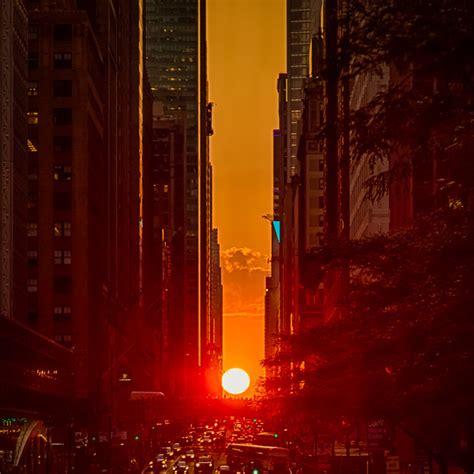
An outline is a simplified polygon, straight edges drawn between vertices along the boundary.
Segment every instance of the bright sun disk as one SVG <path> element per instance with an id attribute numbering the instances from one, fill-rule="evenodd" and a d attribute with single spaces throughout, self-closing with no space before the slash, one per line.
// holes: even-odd
<path id="1" fill-rule="evenodd" d="M 222 377 L 222 386 L 225 391 L 233 395 L 238 395 L 243 393 L 249 388 L 250 382 L 250 378 L 246 371 L 240 368 L 231 368 L 224 373 Z"/>

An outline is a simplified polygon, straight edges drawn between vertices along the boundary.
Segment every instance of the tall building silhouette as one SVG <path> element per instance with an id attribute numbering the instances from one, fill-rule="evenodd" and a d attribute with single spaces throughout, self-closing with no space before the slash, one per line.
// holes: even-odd
<path id="1" fill-rule="evenodd" d="M 153 96 L 163 104 L 164 117 L 173 117 L 183 113 L 186 120 L 186 193 L 185 216 L 185 269 L 184 296 L 185 316 L 181 335 L 186 368 L 188 376 L 181 390 L 183 394 L 196 393 L 196 380 L 202 373 L 202 365 L 208 341 L 210 318 L 210 178 L 208 138 L 212 132 L 208 118 L 206 58 L 206 0 L 163 2 L 153 0 L 146 0 L 146 62 Z"/>
<path id="2" fill-rule="evenodd" d="M 0 175 L 0 315 L 9 318 L 22 319 L 26 313 L 26 256 L 27 250 L 26 223 L 27 141 L 27 13 L 22 0 L 7 0 L 2 2 L 0 13 Z M 30 94 L 35 92 L 30 87 Z"/>
<path id="3" fill-rule="evenodd" d="M 287 0 L 287 66 L 288 86 L 287 97 L 288 101 L 287 126 L 288 131 L 287 152 L 287 180 L 298 173 L 297 158 L 297 153 L 300 131 L 298 123 L 302 115 L 303 105 L 302 101 L 304 84 L 309 73 L 310 61 L 310 47 L 312 35 L 316 32 L 319 21 L 319 11 L 322 0 Z"/>
<path id="4" fill-rule="evenodd" d="M 28 119 L 28 322 L 33 328 L 75 352 L 74 395 L 92 409 L 87 412 L 99 425 L 106 419 L 116 427 L 118 398 L 129 399 L 119 381 L 119 372 L 132 381 L 130 387 L 152 389 L 154 381 L 151 368 L 153 362 L 139 354 L 144 347 L 142 334 L 148 334 L 143 316 L 141 297 L 143 283 L 140 268 L 141 232 L 140 228 L 143 143 L 144 57 L 143 10 L 141 1 L 125 2 L 119 10 L 108 2 L 69 0 L 53 2 L 43 0 L 29 3 L 28 79 L 29 83 Z"/>
<path id="5" fill-rule="evenodd" d="M 144 172 L 143 257 L 145 296 L 145 303 L 149 310 L 149 318 L 155 320 L 160 342 L 160 348 L 158 366 L 158 388 L 169 396 L 179 395 L 186 374 L 184 370 L 184 340 L 181 336 L 185 315 L 184 292 L 184 260 L 185 256 L 184 231 L 186 190 L 185 183 L 186 164 L 185 117 L 164 117 L 161 103 L 154 101 L 153 124 L 151 134 L 151 150 L 145 154 Z"/>

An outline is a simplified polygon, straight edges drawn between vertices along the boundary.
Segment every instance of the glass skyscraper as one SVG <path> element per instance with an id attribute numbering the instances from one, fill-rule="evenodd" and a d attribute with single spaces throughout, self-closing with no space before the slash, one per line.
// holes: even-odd
<path id="1" fill-rule="evenodd" d="M 201 295 L 201 271 L 202 263 L 201 254 L 203 235 L 201 216 L 206 199 L 205 183 L 202 176 L 202 170 L 208 155 L 203 144 L 202 136 L 205 132 L 203 122 L 206 107 L 205 22 L 202 21 L 201 14 L 205 14 L 205 0 L 146 0 L 146 66 L 154 99 L 162 103 L 164 116 L 184 117 L 186 125 L 186 185 L 185 208 L 185 310 L 183 331 L 185 359 L 184 365 L 188 372 L 200 365 L 201 341 L 201 299 L 206 296 Z"/>
<path id="2" fill-rule="evenodd" d="M 312 35 L 316 33 L 315 26 L 318 22 L 321 0 L 287 0 L 287 53 L 288 99 L 287 127 L 288 131 L 287 152 L 287 181 L 297 172 L 297 150 L 299 137 L 298 122 L 301 117 L 303 106 L 303 88 L 309 73 L 309 52 Z"/>

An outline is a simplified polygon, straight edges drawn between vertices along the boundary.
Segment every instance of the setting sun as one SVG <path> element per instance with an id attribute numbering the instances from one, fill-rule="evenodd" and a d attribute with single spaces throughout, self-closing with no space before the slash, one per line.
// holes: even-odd
<path id="1" fill-rule="evenodd" d="M 222 386 L 224 390 L 233 395 L 238 395 L 243 393 L 249 388 L 250 382 L 250 378 L 246 371 L 242 369 L 238 368 L 233 368 L 228 370 L 223 374 L 222 379 Z"/>

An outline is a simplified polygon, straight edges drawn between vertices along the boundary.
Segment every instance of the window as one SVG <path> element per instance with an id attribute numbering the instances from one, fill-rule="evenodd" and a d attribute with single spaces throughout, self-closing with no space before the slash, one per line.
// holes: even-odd
<path id="1" fill-rule="evenodd" d="M 70 210 L 72 206 L 72 196 L 71 192 L 55 192 L 53 198 L 53 205 L 55 209 L 60 210 Z"/>
<path id="2" fill-rule="evenodd" d="M 319 161 L 319 171 L 323 172 L 324 170 L 324 161 L 325 160 L 321 159 Z"/>
<path id="3" fill-rule="evenodd" d="M 57 265 L 70 265 L 72 261 L 71 252 L 70 250 L 55 250 L 54 253 L 54 263 Z"/>
<path id="4" fill-rule="evenodd" d="M 39 31 L 39 26 L 36 24 L 29 24 L 28 29 L 28 40 L 36 40 L 38 39 Z"/>
<path id="5" fill-rule="evenodd" d="M 71 41 L 72 39 L 72 25 L 70 24 L 58 24 L 54 25 L 53 35 L 54 41 Z"/>
<path id="6" fill-rule="evenodd" d="M 70 80 L 55 80 L 53 83 L 53 95 L 56 97 L 68 97 L 72 96 L 72 81 Z"/>
<path id="7" fill-rule="evenodd" d="M 69 334 L 57 334 L 53 337 L 56 342 L 65 346 L 70 346 L 72 342 L 72 336 Z"/>
<path id="8" fill-rule="evenodd" d="M 72 150 L 72 137 L 70 136 L 55 136 L 53 140 L 54 150 L 55 152 L 60 153 L 64 153 L 71 152 Z"/>
<path id="9" fill-rule="evenodd" d="M 71 235 L 71 223 L 66 221 L 67 222 L 55 222 L 54 224 L 53 233 L 55 237 L 62 237 L 62 236 L 66 237 L 70 237 Z"/>
<path id="10" fill-rule="evenodd" d="M 27 291 L 30 293 L 37 292 L 38 290 L 38 280 L 36 279 L 28 279 L 27 282 Z"/>
<path id="11" fill-rule="evenodd" d="M 29 192 L 28 190 L 27 207 L 27 208 L 33 210 L 37 208 L 38 204 L 38 194 L 36 191 L 32 190 L 30 190 Z"/>
<path id="12" fill-rule="evenodd" d="M 38 254 L 37 250 L 30 250 L 27 252 L 28 262 L 28 266 L 31 267 L 36 267 L 38 263 Z"/>
<path id="13" fill-rule="evenodd" d="M 37 96 L 38 94 L 38 90 L 39 86 L 38 81 L 29 81 L 28 86 L 28 96 Z"/>
<path id="14" fill-rule="evenodd" d="M 32 309 L 28 310 L 28 320 L 31 322 L 36 322 L 38 319 L 38 311 L 35 309 Z"/>
<path id="15" fill-rule="evenodd" d="M 72 286 L 71 277 L 67 276 L 57 276 L 54 280 L 54 290 L 55 292 L 64 294 L 65 293 L 70 293 L 71 291 Z"/>
<path id="16" fill-rule="evenodd" d="M 324 225 L 324 217 L 321 213 L 321 215 L 319 215 L 319 223 L 318 221 L 319 226 L 323 227 Z"/>
<path id="17" fill-rule="evenodd" d="M 38 224 L 35 222 L 29 222 L 27 228 L 27 234 L 29 237 L 33 237 L 38 235 Z"/>
<path id="18" fill-rule="evenodd" d="M 54 180 L 57 181 L 70 181 L 72 178 L 72 170 L 71 166 L 55 165 L 54 168 Z"/>
<path id="19" fill-rule="evenodd" d="M 324 190 L 324 178 L 319 178 L 319 190 Z"/>
<path id="20" fill-rule="evenodd" d="M 29 166 L 28 173 L 28 179 L 31 180 L 37 180 L 38 178 L 38 170 L 36 166 Z"/>
<path id="21" fill-rule="evenodd" d="M 55 125 L 70 125 L 72 122 L 72 109 L 70 108 L 54 108 L 53 111 L 53 121 Z"/>
<path id="22" fill-rule="evenodd" d="M 53 233 L 55 237 L 59 237 L 63 235 L 63 223 L 61 222 L 55 222 L 54 225 L 53 229 Z"/>
<path id="23" fill-rule="evenodd" d="M 54 309 L 54 314 L 53 316 L 55 320 L 69 320 L 71 316 L 71 307 L 69 306 L 55 306 Z"/>
<path id="24" fill-rule="evenodd" d="M 29 51 L 28 56 L 28 68 L 31 70 L 38 69 L 39 65 L 39 57 L 38 52 L 34 51 Z"/>
<path id="25" fill-rule="evenodd" d="M 27 148 L 29 153 L 37 153 L 38 151 L 38 141 L 36 137 L 31 137 L 27 139 Z"/>
<path id="26" fill-rule="evenodd" d="M 35 109 L 27 112 L 27 118 L 28 124 L 36 125 L 39 121 L 39 113 L 37 109 Z"/>
<path id="27" fill-rule="evenodd" d="M 53 65 L 55 69 L 68 69 L 72 68 L 72 54 L 69 52 L 56 52 L 58 53 L 54 53 L 53 60 Z"/>
<path id="28" fill-rule="evenodd" d="M 324 209 L 324 196 L 321 196 L 318 198 L 319 202 L 319 209 Z"/>

